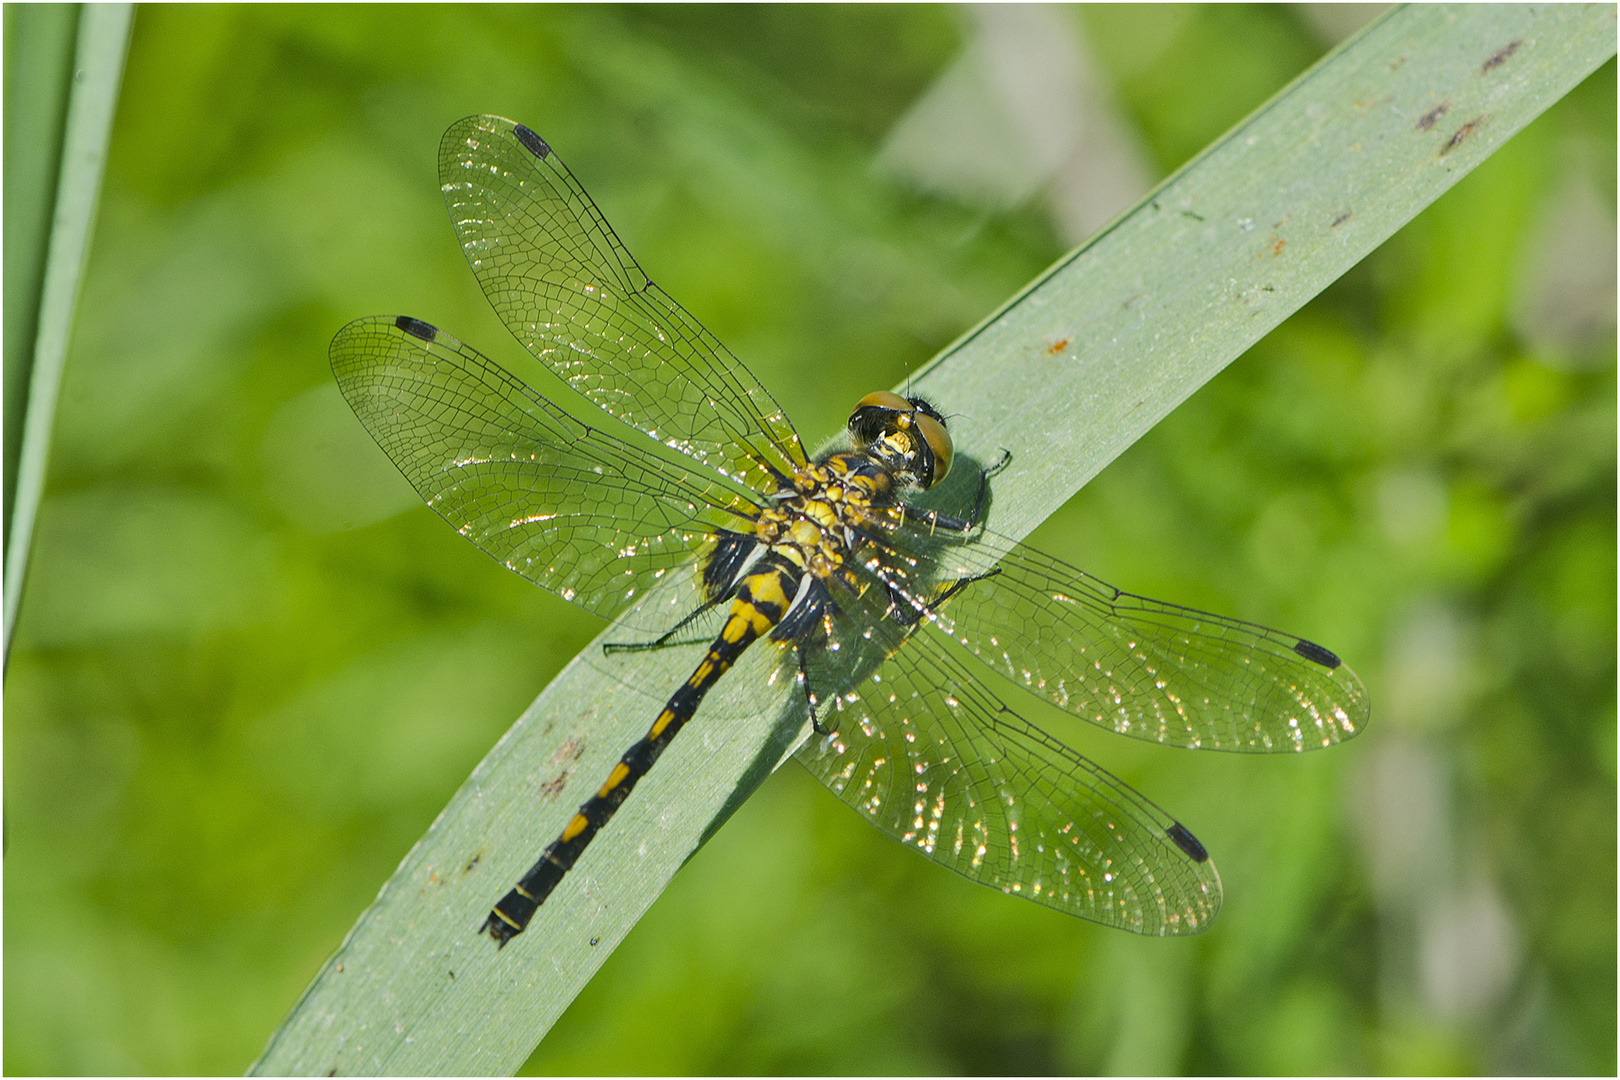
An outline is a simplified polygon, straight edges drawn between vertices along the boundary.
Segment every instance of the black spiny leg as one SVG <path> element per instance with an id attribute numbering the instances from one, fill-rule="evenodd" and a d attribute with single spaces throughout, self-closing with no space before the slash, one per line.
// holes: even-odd
<path id="1" fill-rule="evenodd" d="M 921 510 L 906 506 L 902 508 L 907 519 L 925 525 L 931 533 L 939 531 L 963 533 L 971 533 L 980 526 L 988 493 L 988 480 L 1000 472 L 1011 462 L 1011 452 L 1003 449 L 1001 459 L 994 465 L 981 469 L 973 510 L 970 516 L 963 518 L 942 514 L 936 510 Z"/>
<path id="2" fill-rule="evenodd" d="M 806 705 L 813 731 L 816 735 L 823 736 L 829 734 L 829 730 L 821 726 L 817 712 L 815 700 L 810 686 L 806 651 L 800 647 L 796 652 L 799 667 L 800 683 L 804 690 Z"/>
<path id="3" fill-rule="evenodd" d="M 669 631 L 650 642 L 603 643 L 603 653 L 607 655 L 658 650 L 663 648 L 701 643 L 702 639 L 673 640 L 677 634 L 689 625 L 721 603 L 729 600 L 731 596 L 723 596 L 707 602 L 687 615 Z"/>
<path id="4" fill-rule="evenodd" d="M 758 555 L 759 543 L 752 534 L 719 529 L 714 548 L 707 557 L 702 569 L 703 594 L 708 598 L 702 605 L 684 617 L 669 631 L 650 642 L 604 643 L 603 650 L 605 655 L 658 650 L 667 647 L 699 643 L 697 639 L 675 640 L 678 634 L 713 608 L 734 598 L 743 572 Z"/>
<path id="5" fill-rule="evenodd" d="M 935 609 L 973 583 L 1001 574 L 1001 568 L 997 566 L 986 572 L 957 580 L 939 597 L 930 605 L 929 610 Z"/>
<path id="6" fill-rule="evenodd" d="M 956 580 L 928 605 L 913 600 L 902 588 L 892 581 L 885 582 L 890 600 L 889 618 L 902 626 L 911 627 L 917 625 L 924 616 L 931 614 L 947 601 L 974 583 L 1001 574 L 999 565 L 983 573 Z"/>
<path id="7" fill-rule="evenodd" d="M 970 529 L 975 528 L 981 523 L 985 500 L 988 493 L 988 480 L 1005 469 L 1010 462 L 1012 456 L 1010 451 L 1003 449 L 1001 458 L 995 465 L 984 468 L 980 470 L 978 490 L 972 515 L 968 520 Z"/>
<path id="8" fill-rule="evenodd" d="M 887 582 L 891 605 L 891 618 L 902 625 L 912 626 L 973 583 L 995 576 L 1002 571 L 998 566 L 983 573 L 960 579 L 954 582 L 929 604 L 922 605 L 914 601 L 892 581 Z M 933 511 L 919 512 L 906 508 L 907 516 L 927 523 L 931 530 L 942 529 L 964 533 L 971 532 L 980 525 L 988 489 L 988 480 L 1003 470 L 1011 462 L 1011 452 L 1003 449 L 1001 457 L 996 464 L 980 470 L 978 490 L 972 515 L 966 519 L 950 518 Z"/>

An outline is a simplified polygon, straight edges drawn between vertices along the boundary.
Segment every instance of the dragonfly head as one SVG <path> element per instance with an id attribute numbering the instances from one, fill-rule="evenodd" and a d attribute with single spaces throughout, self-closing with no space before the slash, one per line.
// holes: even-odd
<path id="1" fill-rule="evenodd" d="M 942 481 L 951 467 L 953 448 L 943 417 L 925 400 L 917 397 L 905 398 L 891 392 L 879 391 L 862 398 L 850 416 L 848 426 L 855 449 L 879 460 L 904 482 L 925 490 Z"/>

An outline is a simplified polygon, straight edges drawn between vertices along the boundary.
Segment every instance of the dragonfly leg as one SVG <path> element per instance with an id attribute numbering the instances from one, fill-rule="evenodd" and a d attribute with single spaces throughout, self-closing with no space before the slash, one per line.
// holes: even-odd
<path id="1" fill-rule="evenodd" d="M 929 607 L 930 612 L 960 592 L 973 583 L 998 575 L 1002 572 L 999 566 L 986 572 L 957 580 Z"/>
<path id="2" fill-rule="evenodd" d="M 985 502 L 988 492 L 988 483 L 989 479 L 1004 470 L 1011 461 L 1011 452 L 1003 448 L 1001 457 L 997 463 L 993 465 L 980 470 L 978 489 L 973 512 L 969 519 L 970 529 L 978 526 L 981 522 Z"/>
<path id="3" fill-rule="evenodd" d="M 650 642 L 608 642 L 603 644 L 603 651 L 605 655 L 650 651 L 671 647 L 700 643 L 707 638 L 693 638 L 677 639 L 677 635 L 696 620 L 730 597 L 719 597 L 705 603 L 684 617 L 672 629 Z"/>
<path id="4" fill-rule="evenodd" d="M 931 614 L 944 603 L 974 583 L 997 575 L 1002 572 L 1000 567 L 995 567 L 985 572 L 956 580 L 939 596 L 926 606 L 921 605 L 892 582 L 887 583 L 890 599 L 890 617 L 902 626 L 915 626 L 925 616 Z"/>
<path id="5" fill-rule="evenodd" d="M 611 655 L 627 652 L 651 651 L 668 647 L 706 642 L 712 634 L 702 634 L 694 638 L 682 638 L 677 636 L 692 623 L 718 605 L 733 599 L 744 576 L 764 553 L 765 549 L 752 534 L 719 529 L 715 546 L 703 566 L 702 579 L 706 602 L 683 618 L 672 629 L 651 642 L 631 643 L 604 643 L 604 654 Z"/>
<path id="6" fill-rule="evenodd" d="M 806 705 L 813 731 L 816 735 L 821 736 L 829 734 L 829 730 L 822 726 L 817 713 L 815 700 L 810 684 L 806 651 L 800 647 L 796 652 L 799 669 L 799 678 L 800 684 L 804 691 Z"/>
<path id="7" fill-rule="evenodd" d="M 972 513 L 966 518 L 942 514 L 936 510 L 917 510 L 910 507 L 903 508 L 906 519 L 921 524 L 931 532 L 971 533 L 980 526 L 989 490 L 988 481 L 1010 464 L 1011 452 L 1004 449 L 1001 458 L 993 465 L 981 469 Z"/>

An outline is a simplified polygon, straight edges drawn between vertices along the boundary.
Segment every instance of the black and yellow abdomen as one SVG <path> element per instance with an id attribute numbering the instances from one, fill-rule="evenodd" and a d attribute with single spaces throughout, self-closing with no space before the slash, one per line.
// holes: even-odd
<path id="1" fill-rule="evenodd" d="M 691 676 L 673 694 L 644 737 L 626 751 L 596 794 L 585 802 L 522 879 L 494 907 L 481 928 L 502 946 L 526 927 L 536 911 L 576 863 L 601 828 L 605 826 L 683 726 L 694 715 L 704 697 L 749 646 L 780 623 L 801 591 L 802 578 L 786 560 L 766 559 L 762 567 L 739 581 L 728 619 Z"/>

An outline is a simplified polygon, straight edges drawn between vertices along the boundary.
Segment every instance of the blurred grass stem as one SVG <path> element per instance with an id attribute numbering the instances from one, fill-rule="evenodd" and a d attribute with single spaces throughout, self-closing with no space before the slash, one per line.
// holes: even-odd
<path id="1" fill-rule="evenodd" d="M 15 281 L 11 274 L 19 268 L 7 265 L 7 313 L 12 314 L 11 292 L 14 288 L 39 296 L 37 327 L 30 355 L 7 346 L 7 364 L 24 363 L 28 399 L 16 463 L 6 462 L 6 475 L 16 477 L 14 488 L 8 493 L 6 547 L 4 565 L 4 647 L 7 660 L 26 573 L 34 525 L 43 486 L 62 372 L 92 236 L 134 9 L 128 4 L 87 4 L 80 11 L 64 130 L 60 138 L 61 156 L 46 256 L 36 279 L 26 271 Z M 48 79 L 56 65 L 47 44 L 41 55 L 17 55 L 18 77 Z M 20 163 L 15 159 L 57 144 L 43 137 L 33 146 L 14 145 L 7 131 L 8 173 Z M 7 371 L 6 389 L 13 393 L 24 385 L 23 370 Z M 48 169 L 33 168 L 32 175 L 48 175 Z"/>

